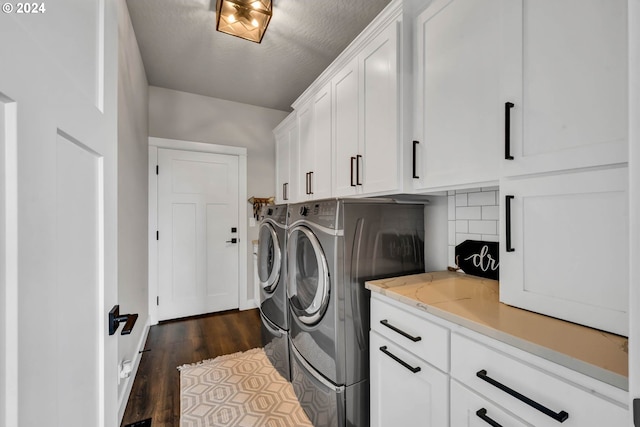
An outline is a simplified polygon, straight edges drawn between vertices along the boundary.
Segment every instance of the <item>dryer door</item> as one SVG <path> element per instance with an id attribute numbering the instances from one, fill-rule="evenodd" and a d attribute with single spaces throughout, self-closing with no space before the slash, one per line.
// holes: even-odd
<path id="1" fill-rule="evenodd" d="M 258 276 L 261 286 L 268 294 L 274 291 L 279 279 L 281 267 L 281 256 L 280 243 L 273 225 L 270 222 L 266 221 L 261 224 L 259 232 L 258 257 Z"/>
<path id="2" fill-rule="evenodd" d="M 287 257 L 288 273 L 288 295 L 292 312 L 303 324 L 312 325 L 318 322 L 326 310 L 329 301 L 330 283 L 326 258 L 318 239 L 310 229 L 302 225 L 298 225 L 291 229 L 288 239 Z"/>

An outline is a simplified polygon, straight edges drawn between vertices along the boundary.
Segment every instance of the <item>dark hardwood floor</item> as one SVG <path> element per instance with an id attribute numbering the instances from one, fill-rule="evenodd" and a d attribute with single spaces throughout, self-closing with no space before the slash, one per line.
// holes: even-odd
<path id="1" fill-rule="evenodd" d="M 259 309 L 243 311 L 230 311 L 180 320 L 164 322 L 151 327 L 142 357 L 123 419 L 122 426 L 152 417 L 152 427 L 179 427 L 180 410 L 179 391 L 179 372 L 176 368 L 181 365 L 192 363 L 226 354 L 247 350 L 261 346 Z"/>

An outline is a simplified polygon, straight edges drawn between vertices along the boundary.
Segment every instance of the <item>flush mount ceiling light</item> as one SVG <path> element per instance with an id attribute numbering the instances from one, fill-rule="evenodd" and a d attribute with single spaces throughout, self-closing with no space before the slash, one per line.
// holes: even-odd
<path id="1" fill-rule="evenodd" d="M 217 14 L 216 19 L 216 29 L 221 32 L 235 36 L 258 43 L 260 43 L 263 37 L 271 18 L 272 12 L 272 0 L 217 0 L 216 7 Z"/>

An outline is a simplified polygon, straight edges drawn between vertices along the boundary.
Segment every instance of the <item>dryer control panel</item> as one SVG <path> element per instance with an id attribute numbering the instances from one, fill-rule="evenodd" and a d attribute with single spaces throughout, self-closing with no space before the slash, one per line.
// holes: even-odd
<path id="1" fill-rule="evenodd" d="M 301 203 L 293 205 L 290 205 L 289 214 L 289 225 L 299 220 L 305 220 L 330 228 L 334 228 L 336 224 L 336 217 L 338 209 L 338 201 L 334 199 L 332 200 L 325 200 Z"/>

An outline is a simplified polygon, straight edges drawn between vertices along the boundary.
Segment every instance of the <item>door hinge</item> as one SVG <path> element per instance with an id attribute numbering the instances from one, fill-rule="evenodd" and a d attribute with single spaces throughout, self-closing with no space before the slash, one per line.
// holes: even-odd
<path id="1" fill-rule="evenodd" d="M 159 305 L 159 296 L 156 297 L 157 303 L 158 307 Z"/>
<path id="2" fill-rule="evenodd" d="M 159 165 L 156 165 L 156 175 L 159 175 Z"/>
<path id="3" fill-rule="evenodd" d="M 159 240 L 159 232 L 157 229 L 156 234 L 156 240 Z"/>

